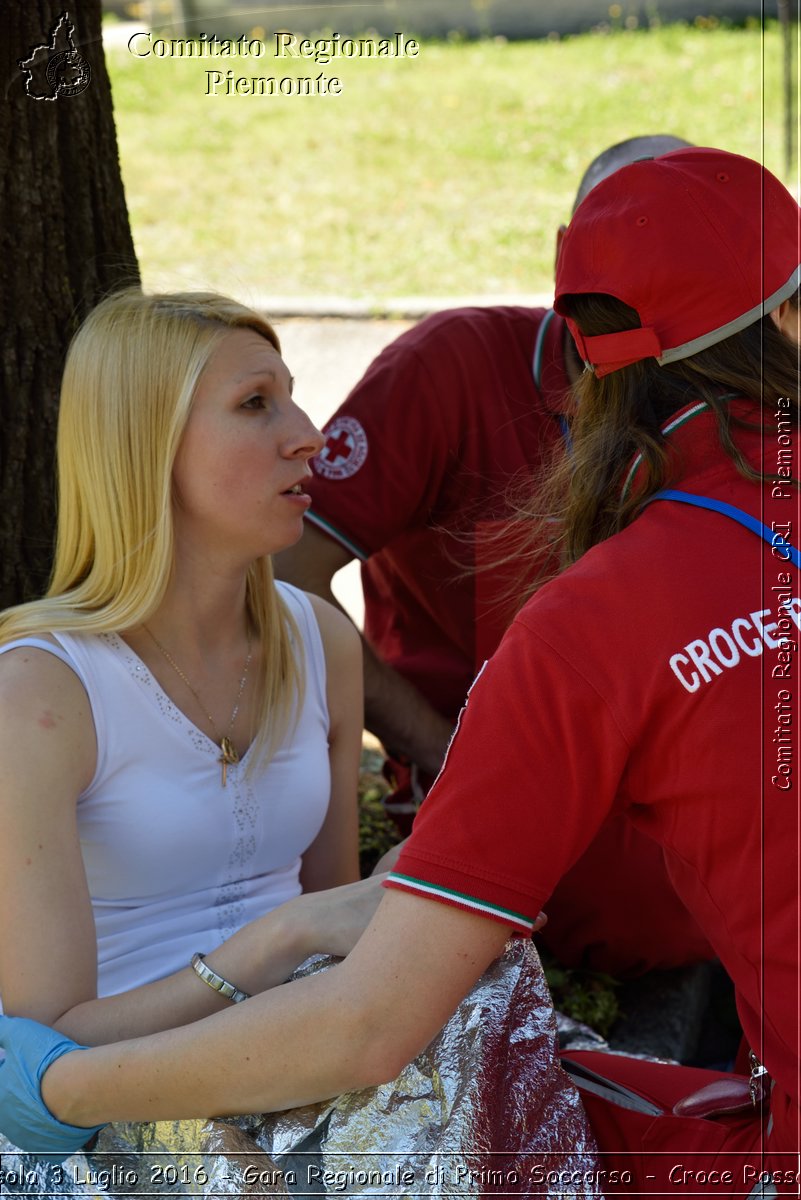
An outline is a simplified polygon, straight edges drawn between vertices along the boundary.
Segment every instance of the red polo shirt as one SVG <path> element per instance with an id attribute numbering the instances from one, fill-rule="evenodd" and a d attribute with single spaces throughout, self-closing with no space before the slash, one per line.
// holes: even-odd
<path id="1" fill-rule="evenodd" d="M 562 438 L 561 414 L 569 386 L 563 363 L 564 322 L 550 310 L 492 306 L 452 310 L 428 317 L 385 349 L 325 428 L 328 443 L 313 465 L 311 521 L 362 559 L 366 636 L 382 658 L 415 684 L 439 712 L 455 720 L 476 669 L 478 635 L 481 660 L 497 643 L 516 605 L 498 606 L 498 582 L 481 572 L 476 585 L 475 565 L 487 559 L 487 532 L 510 515 L 509 484 L 525 485 Z"/>
<path id="2" fill-rule="evenodd" d="M 801 609 L 799 572 L 768 544 L 720 514 L 662 501 L 652 503 L 625 531 L 595 547 L 526 604 L 472 690 L 443 770 L 420 813 L 389 885 L 482 912 L 525 933 L 563 874 L 583 852 L 609 813 L 620 812 L 662 846 L 672 882 L 728 971 L 736 987 L 738 1008 L 747 1040 L 776 1082 L 774 1145 L 797 1148 L 799 1087 L 799 834 L 801 687 L 797 649 Z M 739 506 L 798 543 L 801 520 L 798 492 L 787 483 L 760 485 L 743 478 L 720 448 L 715 420 L 703 406 L 693 406 L 672 423 L 671 485 Z M 782 441 L 781 418 L 766 402 L 763 431 L 735 434 L 750 461 L 759 471 L 799 475 L 797 429 Z M 737 401 L 732 408 L 757 420 L 758 407 Z"/>

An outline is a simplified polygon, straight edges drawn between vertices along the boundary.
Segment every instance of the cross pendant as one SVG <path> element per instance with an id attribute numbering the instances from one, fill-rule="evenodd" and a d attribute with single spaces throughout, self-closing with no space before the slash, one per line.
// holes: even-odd
<path id="1" fill-rule="evenodd" d="M 239 755 L 230 739 L 226 735 L 221 739 L 220 746 L 221 754 L 218 761 L 221 765 L 221 786 L 226 788 L 227 778 L 227 769 L 228 765 L 234 765 L 239 762 Z"/>

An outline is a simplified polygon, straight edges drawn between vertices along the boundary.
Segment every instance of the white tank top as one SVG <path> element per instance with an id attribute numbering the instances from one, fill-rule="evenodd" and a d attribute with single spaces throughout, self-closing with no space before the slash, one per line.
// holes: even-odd
<path id="1" fill-rule="evenodd" d="M 158 979 L 187 965 L 194 952 L 209 953 L 242 926 L 300 893 L 300 858 L 322 827 L 330 797 L 325 657 L 318 625 L 308 597 L 288 584 L 276 584 L 298 624 L 305 663 L 305 697 L 298 723 L 267 767 L 245 778 L 250 751 L 237 766 L 228 767 L 226 788 L 222 788 L 218 745 L 188 720 L 163 691 L 145 665 L 117 634 L 90 635 L 54 634 L 59 646 L 33 637 L 6 644 L 0 652 L 31 644 L 55 654 L 76 672 L 88 694 L 97 735 L 97 767 L 94 778 L 77 803 L 78 829 L 97 931 L 100 996 L 109 995 Z"/>

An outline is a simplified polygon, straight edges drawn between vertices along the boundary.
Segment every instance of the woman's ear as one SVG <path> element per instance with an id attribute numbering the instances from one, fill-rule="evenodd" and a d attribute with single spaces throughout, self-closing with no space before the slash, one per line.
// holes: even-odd
<path id="1" fill-rule="evenodd" d="M 801 344 L 801 309 L 795 307 L 791 300 L 787 299 L 776 308 L 771 311 L 769 315 L 776 326 L 788 339 L 797 344 Z"/>

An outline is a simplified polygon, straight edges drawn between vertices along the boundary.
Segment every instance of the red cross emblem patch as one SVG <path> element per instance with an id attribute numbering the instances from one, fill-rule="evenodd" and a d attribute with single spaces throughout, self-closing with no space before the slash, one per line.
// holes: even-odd
<path id="1" fill-rule="evenodd" d="M 339 416 L 334 419 L 326 431 L 326 443 L 319 455 L 313 461 L 313 468 L 318 475 L 332 479 L 343 479 L 354 475 L 364 463 L 368 452 L 368 445 L 366 433 L 358 420 L 349 416 Z"/>

